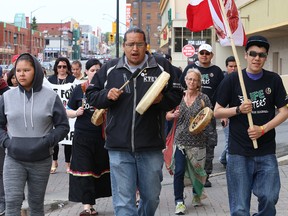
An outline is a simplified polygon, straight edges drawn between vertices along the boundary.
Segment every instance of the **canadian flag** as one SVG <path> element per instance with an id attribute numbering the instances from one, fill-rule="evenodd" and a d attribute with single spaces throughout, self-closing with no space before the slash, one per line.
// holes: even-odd
<path id="1" fill-rule="evenodd" d="M 186 13 L 187 17 L 187 23 L 186 27 L 194 32 L 201 31 L 206 29 L 213 25 L 216 31 L 219 41 L 222 46 L 227 46 L 231 45 L 230 40 L 228 37 L 226 26 L 224 24 L 224 18 L 222 15 L 219 3 L 219 1 L 223 1 L 227 18 L 232 35 L 235 45 L 240 46 L 245 46 L 247 39 L 245 33 L 238 11 L 237 7 L 234 0 L 191 0 L 187 7 Z"/>

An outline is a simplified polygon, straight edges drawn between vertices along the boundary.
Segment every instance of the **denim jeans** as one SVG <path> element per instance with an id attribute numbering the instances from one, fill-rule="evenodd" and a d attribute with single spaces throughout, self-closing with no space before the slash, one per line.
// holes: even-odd
<path id="1" fill-rule="evenodd" d="M 229 125 L 227 125 L 227 126 L 223 128 L 224 133 L 225 137 L 225 146 L 220 158 L 220 163 L 227 165 L 225 164 L 227 164 L 228 156 L 228 146 L 229 130 Z"/>
<path id="2" fill-rule="evenodd" d="M 186 163 L 186 156 L 176 147 L 174 158 L 175 162 L 174 179 L 173 183 L 174 187 L 174 190 L 175 204 L 178 202 L 184 202 L 183 194 L 184 190 L 184 178 Z"/>
<path id="3" fill-rule="evenodd" d="M 163 155 L 161 150 L 155 151 L 139 152 L 135 153 L 120 151 L 115 151 L 109 150 L 111 183 L 112 185 L 112 194 L 114 210 L 116 216 L 152 216 L 154 215 L 159 204 L 159 198 L 161 190 L 161 184 L 163 177 L 162 169 L 164 160 Z M 137 187 L 140 193 L 140 202 L 137 210 L 136 206 L 136 191 Z"/>
<path id="4" fill-rule="evenodd" d="M 229 159 L 227 165 L 226 171 L 228 191 L 230 210 L 231 216 L 250 216 L 250 211 L 251 192 L 258 198 L 258 213 L 253 214 L 259 216 L 272 216 L 276 215 L 276 211 L 275 206 L 277 202 L 279 197 L 280 187 L 280 178 L 278 168 L 277 157 L 273 154 L 262 156 L 248 157 L 237 155 L 233 155 L 229 154 Z"/>

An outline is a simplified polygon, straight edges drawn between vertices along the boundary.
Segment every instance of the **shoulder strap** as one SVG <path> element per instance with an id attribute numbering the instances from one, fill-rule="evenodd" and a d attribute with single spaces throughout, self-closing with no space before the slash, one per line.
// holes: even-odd
<path id="1" fill-rule="evenodd" d="M 201 99 L 201 104 L 202 110 L 205 106 L 205 103 L 203 99 Z"/>

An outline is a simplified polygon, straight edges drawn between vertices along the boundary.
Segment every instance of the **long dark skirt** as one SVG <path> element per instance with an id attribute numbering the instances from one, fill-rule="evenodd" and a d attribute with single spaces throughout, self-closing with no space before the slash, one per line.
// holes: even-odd
<path id="1" fill-rule="evenodd" d="M 73 140 L 72 151 L 72 158 L 70 167 L 69 188 L 69 200 L 75 202 L 81 202 L 84 204 L 88 204 L 95 205 L 95 199 L 103 197 L 107 197 L 111 196 L 111 186 L 110 177 L 109 158 L 108 153 L 104 146 L 105 142 L 100 132 L 97 136 L 94 134 L 88 137 L 86 133 L 75 132 Z"/>

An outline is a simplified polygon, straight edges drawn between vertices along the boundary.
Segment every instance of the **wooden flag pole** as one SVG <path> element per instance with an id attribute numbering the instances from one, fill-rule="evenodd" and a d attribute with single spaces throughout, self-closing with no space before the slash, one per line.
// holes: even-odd
<path id="1" fill-rule="evenodd" d="M 233 53 L 234 56 L 236 61 L 238 74 L 239 78 L 240 85 L 244 99 L 244 101 L 247 101 L 248 99 L 246 90 L 243 78 L 242 70 L 241 68 L 239 59 L 234 41 L 231 31 L 230 26 L 228 22 L 227 16 L 223 2 L 223 0 L 218 0 L 220 4 L 222 14 L 224 22 L 225 27 L 227 31 L 226 31 L 230 40 L 231 45 Z M 250 128 L 251 127 L 253 127 L 253 122 L 252 115 L 251 113 L 247 113 L 248 120 Z M 257 140 L 252 140 L 254 149 L 257 149 L 258 147 Z"/>

